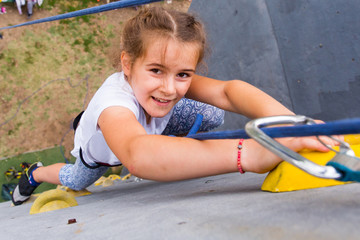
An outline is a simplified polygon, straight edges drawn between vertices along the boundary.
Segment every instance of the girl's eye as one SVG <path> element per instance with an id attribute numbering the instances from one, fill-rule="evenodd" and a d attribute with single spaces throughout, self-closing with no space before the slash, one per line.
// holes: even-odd
<path id="1" fill-rule="evenodd" d="M 150 71 L 156 74 L 160 74 L 162 72 L 158 69 L 154 68 L 155 69 L 150 69 Z"/>
<path id="2" fill-rule="evenodd" d="M 177 75 L 181 78 L 186 78 L 190 76 L 189 74 L 185 73 L 180 73 Z"/>

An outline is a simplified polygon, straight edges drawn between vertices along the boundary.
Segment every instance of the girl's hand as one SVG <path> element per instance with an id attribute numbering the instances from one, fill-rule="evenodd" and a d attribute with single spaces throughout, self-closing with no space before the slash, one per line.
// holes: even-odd
<path id="1" fill-rule="evenodd" d="M 328 137 L 324 136 L 320 136 L 320 138 L 323 142 L 331 147 L 332 146 L 336 146 L 340 144 L 336 141 Z M 344 141 L 344 136 L 342 135 L 335 135 L 331 137 L 338 139 L 342 141 Z M 313 120 L 317 123 L 315 124 L 320 124 L 325 123 L 324 121 L 316 119 L 317 120 Z"/>
<path id="2" fill-rule="evenodd" d="M 283 160 L 269 150 L 265 148 L 254 140 L 250 139 L 243 142 L 243 146 L 242 161 L 242 168 L 246 171 L 258 173 L 265 173 L 271 170 L 277 166 Z M 318 141 L 317 137 L 291 137 L 287 138 L 282 138 L 274 139 L 281 144 L 296 152 L 306 149 L 316 151 L 324 152 L 328 152 L 330 150 L 328 148 Z M 338 142 L 331 139 L 327 137 L 321 137 L 324 143 L 331 147 L 339 144 Z"/>

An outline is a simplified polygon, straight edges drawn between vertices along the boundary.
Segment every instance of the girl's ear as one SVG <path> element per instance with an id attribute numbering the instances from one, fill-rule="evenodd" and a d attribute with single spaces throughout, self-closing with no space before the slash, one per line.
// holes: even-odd
<path id="1" fill-rule="evenodd" d="M 131 69 L 131 59 L 129 55 L 124 51 L 121 54 L 121 61 L 122 69 L 125 75 L 128 76 L 130 75 Z"/>

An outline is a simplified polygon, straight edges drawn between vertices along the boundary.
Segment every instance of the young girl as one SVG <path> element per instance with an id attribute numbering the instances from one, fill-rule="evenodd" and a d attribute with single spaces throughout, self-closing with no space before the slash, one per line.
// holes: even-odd
<path id="1" fill-rule="evenodd" d="M 281 160 L 252 140 L 196 140 L 188 138 L 166 136 L 161 133 L 180 135 L 189 130 L 196 114 L 200 112 L 205 118 L 202 131 L 209 130 L 221 124 L 223 119 L 223 111 L 214 107 L 238 113 L 253 118 L 275 115 L 288 115 L 293 113 L 278 102 L 258 89 L 240 80 L 220 81 L 197 75 L 196 70 L 204 55 L 206 42 L 204 29 L 201 23 L 190 14 L 159 8 L 152 8 L 142 11 L 136 16 L 128 21 L 123 30 L 119 62 L 123 70 L 110 76 L 97 91 L 81 118 L 76 130 L 72 154 L 77 158 L 75 164 L 59 163 L 44 167 L 39 163 L 32 165 L 25 176 L 23 175 L 13 193 L 13 204 L 18 205 L 27 200 L 38 185 L 43 182 L 63 185 L 75 190 L 80 190 L 89 186 L 105 173 L 109 166 L 123 165 L 134 175 L 141 178 L 162 181 L 172 181 L 235 172 L 248 172 L 264 173 L 274 168 Z M 277 140 L 294 151 L 306 148 L 323 151 L 328 150 L 313 138 L 285 138 Z"/>

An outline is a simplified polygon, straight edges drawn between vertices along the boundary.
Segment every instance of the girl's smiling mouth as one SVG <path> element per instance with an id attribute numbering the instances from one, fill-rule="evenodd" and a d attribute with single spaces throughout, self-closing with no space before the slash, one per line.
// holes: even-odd
<path id="1" fill-rule="evenodd" d="M 156 102 L 160 104 L 167 104 L 171 102 L 171 100 L 162 99 L 158 98 L 152 96 L 152 99 Z"/>

